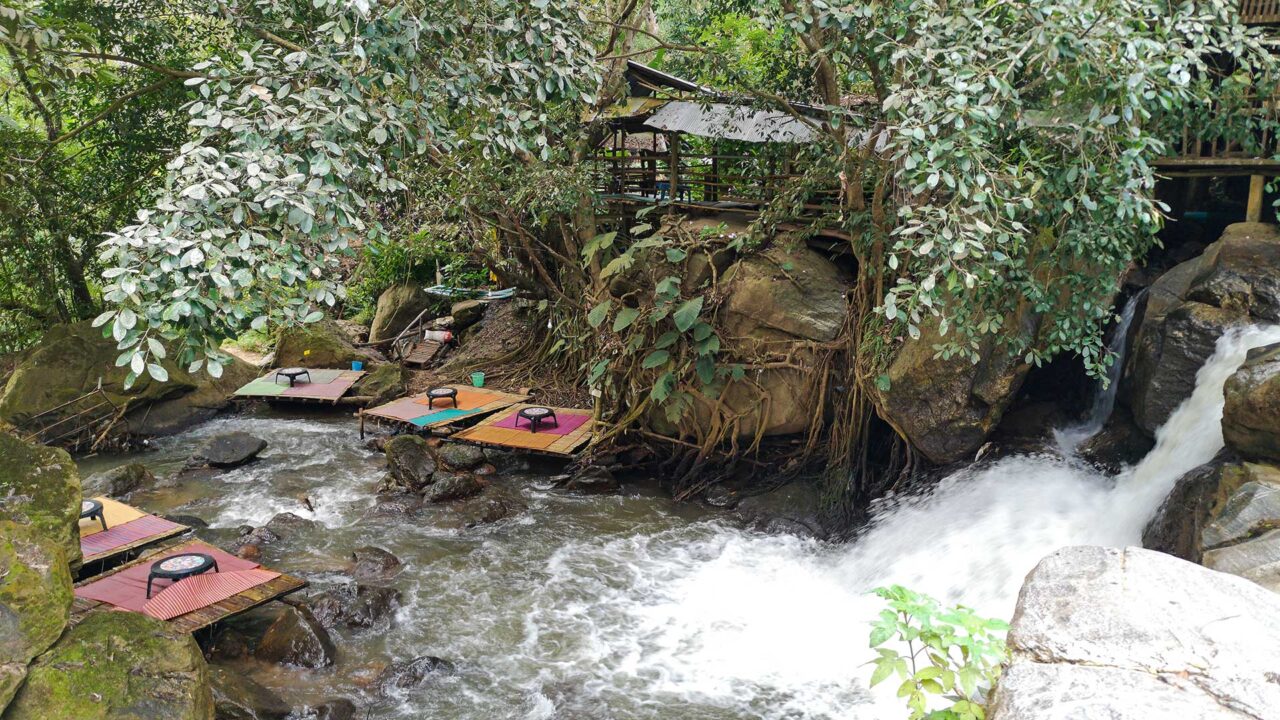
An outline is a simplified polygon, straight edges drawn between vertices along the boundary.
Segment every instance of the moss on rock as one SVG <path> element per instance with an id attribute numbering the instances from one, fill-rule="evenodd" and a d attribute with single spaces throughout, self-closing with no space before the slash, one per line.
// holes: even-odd
<path id="1" fill-rule="evenodd" d="M 208 667 L 193 637 L 173 632 L 164 622 L 132 612 L 95 612 L 64 634 L 55 645 L 30 666 L 27 680 L 7 710 L 6 720 L 214 720 L 214 709 Z"/>
<path id="2" fill-rule="evenodd" d="M 276 365 L 282 367 L 339 368 L 349 366 L 352 361 L 369 359 L 367 354 L 355 348 L 345 331 L 332 321 L 325 320 L 304 326 L 284 328 L 279 335 L 276 351 Z"/>
<path id="3" fill-rule="evenodd" d="M 63 450 L 27 442 L 8 432 L 0 435 L 0 491 L 0 519 L 31 527 L 61 546 L 68 563 L 78 569 L 82 559 L 78 526 L 81 498 L 81 486 L 78 471 L 70 456 Z"/>
<path id="4" fill-rule="evenodd" d="M 404 369 L 399 364 L 390 363 L 379 365 L 373 368 L 357 382 L 353 389 L 352 393 L 357 396 L 374 398 L 370 404 L 375 405 L 389 402 L 404 395 L 407 391 Z"/>
<path id="5" fill-rule="evenodd" d="M 0 524 L 0 712 L 11 701 L 26 675 L 29 662 L 53 645 L 66 627 L 73 598 L 71 577 L 63 549 L 31 527 L 3 520 Z"/>

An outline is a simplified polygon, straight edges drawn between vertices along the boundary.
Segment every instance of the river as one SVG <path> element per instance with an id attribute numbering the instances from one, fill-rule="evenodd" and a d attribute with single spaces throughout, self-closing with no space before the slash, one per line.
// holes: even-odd
<path id="1" fill-rule="evenodd" d="M 642 488 L 619 495 L 578 496 L 551 489 L 544 474 L 506 474 L 495 480 L 529 506 L 526 512 L 491 525 L 462 529 L 441 509 L 411 520 L 370 516 L 383 458 L 362 445 L 352 418 L 265 409 L 209 422 L 187 433 L 158 441 L 151 453 L 82 460 L 83 473 L 140 459 L 165 480 L 159 488 L 134 495 L 132 502 L 151 511 L 194 514 L 210 522 L 209 539 L 230 541 L 241 524 L 261 525 L 278 512 L 291 511 L 321 524 L 264 547 L 264 564 L 307 577 L 317 589 L 348 581 L 338 570 L 353 548 L 377 544 L 402 558 L 407 569 L 390 583 L 401 590 L 404 603 L 387 628 L 334 632 L 340 655 L 337 667 L 312 671 L 241 661 L 241 669 L 299 706 L 340 694 L 368 707 L 368 718 L 636 720 L 879 719 L 906 716 L 896 700 L 865 690 L 868 632 L 881 604 L 866 591 L 894 582 L 1000 617 L 1010 617 L 1022 579 L 1043 555 L 1073 544 L 1138 545 L 1146 523 L 1182 473 L 1211 459 L 1221 447 L 1222 386 L 1250 348 L 1280 340 L 1280 329 L 1251 329 L 1229 333 L 1198 375 L 1196 391 L 1159 431 L 1156 448 L 1139 464 L 1112 478 L 1075 458 L 1068 442 L 1058 452 L 1016 456 L 963 469 L 942 480 L 929 494 L 882 503 L 870 528 L 849 545 L 745 531 L 729 518 Z M 204 436 L 232 430 L 244 430 L 271 443 L 259 462 L 220 474 L 180 480 L 176 472 Z M 378 697 L 359 683 L 371 663 L 410 658 L 433 654 L 455 661 L 456 671 L 394 697 Z M 315 510 L 304 509 L 300 497 L 309 496 Z"/>

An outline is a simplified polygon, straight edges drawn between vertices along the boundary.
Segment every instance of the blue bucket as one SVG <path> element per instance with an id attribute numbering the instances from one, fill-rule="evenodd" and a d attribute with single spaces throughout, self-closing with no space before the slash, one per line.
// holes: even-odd
<path id="1" fill-rule="evenodd" d="M 363 361 L 352 361 L 351 366 L 352 371 L 363 371 Z"/>

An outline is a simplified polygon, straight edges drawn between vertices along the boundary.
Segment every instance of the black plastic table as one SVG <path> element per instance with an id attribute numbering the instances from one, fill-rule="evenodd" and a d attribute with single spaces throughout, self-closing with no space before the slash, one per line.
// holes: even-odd
<path id="1" fill-rule="evenodd" d="M 558 427 L 558 420 L 554 412 L 551 408 L 534 406 L 521 409 L 517 414 L 517 425 L 519 417 L 528 420 L 530 424 L 530 431 L 536 433 L 539 422 L 551 420 Z"/>
<path id="2" fill-rule="evenodd" d="M 289 381 L 290 388 L 294 386 L 296 381 L 305 374 L 308 384 L 311 380 L 308 370 L 303 368 L 284 368 L 278 370 L 272 381 L 277 381 L 280 376 L 286 377 Z"/>
<path id="3" fill-rule="evenodd" d="M 429 408 L 433 408 L 434 401 L 449 398 L 452 402 L 455 409 L 457 406 L 457 390 L 449 387 L 437 387 L 433 388 L 429 388 L 427 392 Z"/>
<path id="4" fill-rule="evenodd" d="M 104 514 L 102 502 L 92 499 L 83 499 L 81 506 L 80 519 L 91 519 L 96 518 L 99 520 L 104 531 L 108 530 Z"/>
<path id="5" fill-rule="evenodd" d="M 211 556 L 203 553 L 186 553 L 167 557 L 152 564 L 147 582 L 146 595 L 148 599 L 151 595 L 153 581 L 157 579 L 167 579 L 176 582 L 182 579 L 207 572 L 211 570 L 217 573 L 218 569 L 217 561 Z"/>

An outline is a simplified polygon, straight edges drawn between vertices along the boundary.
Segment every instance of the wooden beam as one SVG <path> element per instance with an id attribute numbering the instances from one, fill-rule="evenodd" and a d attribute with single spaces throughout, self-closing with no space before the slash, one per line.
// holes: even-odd
<path id="1" fill-rule="evenodd" d="M 1246 214 L 1246 222 L 1261 222 L 1264 192 L 1266 183 L 1266 179 L 1260 175 L 1251 175 Z"/>

